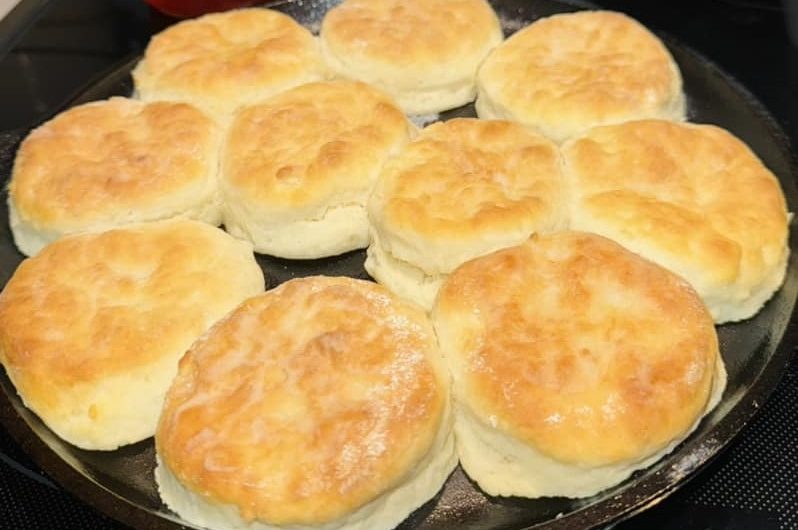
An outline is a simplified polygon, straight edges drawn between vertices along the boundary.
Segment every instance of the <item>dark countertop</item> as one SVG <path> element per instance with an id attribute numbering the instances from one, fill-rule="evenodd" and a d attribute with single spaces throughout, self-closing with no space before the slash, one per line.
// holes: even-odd
<path id="1" fill-rule="evenodd" d="M 26 129 L 53 113 L 86 85 L 123 60 L 141 52 L 151 34 L 170 22 L 138 0 L 24 0 L 0 25 L 0 130 Z M 792 362 L 774 395 L 727 450 L 680 491 L 643 514 L 615 527 L 622 530 L 709 529 L 798 529 L 798 413 L 798 362 Z M 791 42 L 785 19 L 793 7 L 798 25 L 798 1 L 729 0 L 645 2 L 607 0 L 597 4 L 627 12 L 651 28 L 686 43 L 742 82 L 776 118 L 794 145 L 798 145 L 798 48 Z M 17 529 L 74 528 L 119 529 L 127 528 L 81 503 L 39 471 L 10 436 L 0 429 L 0 527 Z"/>

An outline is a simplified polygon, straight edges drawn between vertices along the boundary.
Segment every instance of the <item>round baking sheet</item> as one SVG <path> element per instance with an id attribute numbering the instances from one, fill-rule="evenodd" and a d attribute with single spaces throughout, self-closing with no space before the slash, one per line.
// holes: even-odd
<path id="1" fill-rule="evenodd" d="M 720 405 L 702 421 L 697 430 L 672 453 L 651 467 L 638 472 L 620 485 L 588 499 L 575 500 L 552 498 L 533 500 L 485 496 L 458 468 L 437 496 L 414 513 L 399 528 L 424 530 L 494 528 L 580 529 L 607 525 L 656 504 L 696 473 L 734 437 L 774 389 L 798 338 L 794 313 L 798 284 L 797 240 L 793 225 L 789 244 L 792 252 L 785 284 L 757 316 L 745 322 L 718 327 L 721 349 L 729 374 L 728 386 Z M 0 376 L 0 419 L 25 450 L 47 472 L 76 495 L 116 519 L 138 528 L 163 529 L 191 528 L 161 505 L 153 478 L 154 450 L 152 439 L 111 452 L 83 451 L 60 440 L 24 407 L 4 372 Z M 691 121 L 718 124 L 746 141 L 780 180 L 792 212 L 798 202 L 793 156 L 786 138 L 773 119 L 745 88 L 685 45 L 663 37 L 683 73 Z M 317 274 L 368 277 L 363 268 L 364 251 L 356 251 L 338 257 L 309 261 L 295 261 L 257 256 L 271 288 L 291 278 Z M 545 0 L 493 0 L 507 35 L 539 17 L 587 6 L 580 3 Z M 88 88 L 72 104 L 132 93 L 130 71 L 139 58 L 133 58 Z M 316 32 L 323 14 L 335 1 L 285 0 L 270 5 L 291 15 Z M 5 200 L 0 207 L 0 281 L 4 286 L 23 257 L 14 247 L 8 227 Z M 0 178 L 8 181 L 14 152 L 23 134 L 0 134 Z M 475 115 L 471 105 L 438 115 L 423 117 L 423 121 Z"/>

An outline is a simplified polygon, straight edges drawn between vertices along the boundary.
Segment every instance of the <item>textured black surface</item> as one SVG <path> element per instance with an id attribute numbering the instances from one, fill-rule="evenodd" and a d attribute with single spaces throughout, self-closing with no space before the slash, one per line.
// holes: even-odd
<path id="1" fill-rule="evenodd" d="M 798 479 L 794 472 L 798 462 L 794 440 L 798 432 L 793 412 L 798 404 L 794 367 L 780 386 L 773 400 L 728 451 L 695 480 L 673 496 L 646 513 L 618 526 L 626 529 L 677 528 L 796 528 L 796 507 L 798 503 Z M 795 138 L 795 108 L 790 97 L 796 94 L 794 70 L 795 52 L 787 46 L 784 25 L 776 2 L 704 2 L 682 3 L 677 7 L 650 6 L 648 2 L 610 2 L 607 6 L 628 10 L 653 28 L 672 33 L 681 41 L 706 44 L 699 49 L 714 59 L 721 58 L 724 67 L 730 69 L 771 108 L 791 136 Z M 38 473 L 20 473 L 20 464 L 34 468 L 24 455 L 33 448 L 26 446 L 22 452 L 4 436 L 0 442 L 10 459 L 0 462 L 0 528 L 119 528 L 118 524 L 77 503 L 64 491 L 46 484 Z M 83 0 L 79 2 L 55 2 L 54 9 L 69 5 L 94 6 L 95 11 L 109 12 L 108 4 Z M 117 59 L 142 42 L 122 45 L 112 39 Z M 766 143 L 759 148 L 773 148 L 766 137 L 757 134 L 746 140 Z M 107 15 L 118 24 L 120 8 Z M 131 520 L 133 525 L 142 528 L 150 527 L 141 520 Z M 111 2 L 130 11 L 131 2 Z M 101 28 L 103 18 L 85 27 Z M 58 104 L 58 87 L 54 87 L 52 102 Z M 5 128 L 5 116 L 0 109 L 0 129 Z M 129 35 L 142 35 L 141 31 L 127 28 Z M 0 77 L 0 86 L 8 79 Z M 39 110 L 39 118 L 48 112 Z M 733 114 L 725 118 L 733 121 Z"/>
<path id="2" fill-rule="evenodd" d="M 747 435 L 728 452 L 725 465 L 708 475 L 701 488 L 690 491 L 687 501 L 698 505 L 748 511 L 762 511 L 771 514 L 782 528 L 798 528 L 798 442 L 798 373 L 798 364 L 794 363 L 792 368 L 784 378 L 778 391 L 766 405 L 766 412 L 756 419 Z"/>
<path id="3" fill-rule="evenodd" d="M 5 431 L 0 431 L 0 445 L 5 450 L 0 456 L 0 513 L 1 527 L 9 529 L 110 528 L 117 526 L 108 518 L 82 504 L 76 502 L 72 496 L 41 473 L 11 439 Z M 119 528 L 128 528 L 119 524 Z"/>
<path id="4" fill-rule="evenodd" d="M 643 514 L 619 526 L 618 530 L 677 529 L 776 529 L 789 530 L 798 529 L 798 422 L 798 359 L 794 358 L 788 370 L 771 398 L 738 439 L 706 470 L 667 501 Z"/>

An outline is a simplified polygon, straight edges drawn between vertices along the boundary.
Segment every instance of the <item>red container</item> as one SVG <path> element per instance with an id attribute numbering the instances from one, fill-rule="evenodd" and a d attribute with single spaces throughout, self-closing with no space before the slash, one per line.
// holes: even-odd
<path id="1" fill-rule="evenodd" d="M 182 18 L 194 17 L 208 13 L 253 5 L 258 0 L 146 0 L 148 4 L 160 11 L 171 16 Z"/>

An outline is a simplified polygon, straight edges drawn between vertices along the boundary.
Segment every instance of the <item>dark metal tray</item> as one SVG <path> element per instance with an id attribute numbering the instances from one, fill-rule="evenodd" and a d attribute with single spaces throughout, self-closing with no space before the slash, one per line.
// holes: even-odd
<path id="1" fill-rule="evenodd" d="M 729 373 L 728 387 L 718 408 L 703 420 L 697 430 L 672 453 L 648 469 L 641 470 L 620 485 L 588 499 L 574 500 L 551 498 L 534 500 L 487 497 L 457 468 L 440 494 L 414 513 L 400 528 L 437 529 L 520 528 L 573 529 L 607 525 L 654 505 L 689 479 L 735 436 L 774 389 L 798 339 L 798 320 L 794 315 L 798 284 L 798 238 L 792 225 L 790 243 L 792 253 L 784 286 L 755 318 L 741 323 L 718 327 L 722 353 Z M 153 478 L 154 450 L 151 439 L 109 453 L 80 450 L 60 440 L 22 404 L 4 372 L 0 371 L 0 420 L 28 454 L 47 472 L 74 494 L 118 520 L 137 528 L 170 529 L 187 528 L 160 503 Z M 690 120 L 724 126 L 748 143 L 780 180 L 791 211 L 795 211 L 798 198 L 795 179 L 796 169 L 788 140 L 773 119 L 747 90 L 711 63 L 678 42 L 663 36 L 681 69 L 688 98 Z M 363 250 L 333 258 L 309 261 L 294 261 L 258 256 L 270 288 L 290 278 L 314 274 L 343 275 L 365 278 Z M 542 16 L 577 9 L 588 4 L 547 0 L 493 0 L 508 33 Z M 133 58 L 93 84 L 73 104 L 131 93 L 132 85 L 129 73 L 139 58 Z M 334 0 L 284 0 L 270 5 L 290 14 L 315 31 L 323 15 Z M 0 207 L 0 284 L 5 284 L 23 257 L 15 249 L 8 227 L 5 200 Z M 0 178 L 4 183 L 10 176 L 13 154 L 25 132 L 0 134 Z M 441 114 L 440 119 L 473 115 L 472 105 Z"/>

